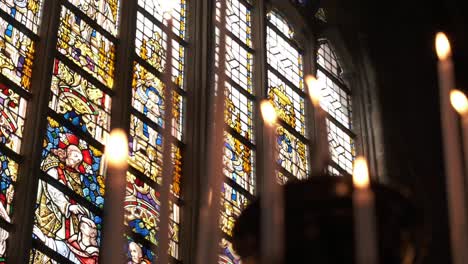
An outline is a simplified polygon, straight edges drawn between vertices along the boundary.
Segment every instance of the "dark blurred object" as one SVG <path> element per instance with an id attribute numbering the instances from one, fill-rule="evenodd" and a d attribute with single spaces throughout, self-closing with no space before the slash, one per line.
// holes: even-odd
<path id="1" fill-rule="evenodd" d="M 285 235 L 286 239 L 285 248 L 285 263 L 306 263 L 323 264 L 354 263 L 353 209 L 352 204 L 352 182 L 350 178 L 327 176 L 316 176 L 307 180 L 288 183 L 285 187 Z M 425 246 L 424 229 L 422 225 L 421 212 L 413 205 L 409 199 L 396 190 L 380 184 L 373 183 L 372 188 L 375 194 L 378 232 L 377 236 L 378 242 L 380 264 L 408 264 L 421 263 Z M 235 251 L 244 259 L 259 259 L 260 245 L 260 214 L 259 200 L 256 200 L 245 209 L 238 219 L 233 231 L 233 244 Z"/>

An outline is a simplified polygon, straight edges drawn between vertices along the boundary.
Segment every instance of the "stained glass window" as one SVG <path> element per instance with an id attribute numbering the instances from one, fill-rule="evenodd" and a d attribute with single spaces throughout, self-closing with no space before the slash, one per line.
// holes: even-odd
<path id="1" fill-rule="evenodd" d="M 95 1 L 83 0 L 67 0 L 71 3 L 80 9 L 86 16 L 90 18 L 94 21 L 104 29 L 116 37 L 118 29 L 119 9 L 119 4 L 120 4 L 118 0 L 99 0 Z"/>
<path id="2" fill-rule="evenodd" d="M 306 126 L 305 104 L 306 96 L 304 92 L 303 67 L 303 60 L 301 52 L 294 39 L 294 31 L 284 17 L 276 11 L 270 11 L 267 16 L 267 39 L 266 43 L 268 68 L 267 72 L 268 80 L 268 97 L 272 102 L 275 107 L 278 116 L 283 122 L 281 126 L 276 130 L 279 154 L 277 163 L 286 171 L 278 174 L 278 179 L 280 183 L 284 183 L 288 180 L 285 172 L 296 178 L 302 179 L 306 178 L 308 173 L 308 154 Z M 295 134 L 299 133 L 300 137 Z"/>
<path id="3" fill-rule="evenodd" d="M 328 137 L 333 164 L 329 169 L 332 174 L 342 176 L 343 172 L 352 173 L 352 164 L 355 154 L 354 140 L 355 136 L 352 131 L 353 127 L 352 120 L 352 104 L 350 91 L 342 79 L 342 69 L 334 51 L 328 41 L 322 39 L 317 55 L 317 60 L 318 64 L 317 75 L 318 80 L 321 86 L 322 97 L 321 106 L 328 114 L 327 123 L 328 133 Z"/>
<path id="4" fill-rule="evenodd" d="M 7 13 L 29 29 L 36 33 L 38 32 L 39 22 L 41 17 L 42 7 L 42 0 L 19 0 L 15 1 L 0 1 L 0 9 Z"/>
<path id="5" fill-rule="evenodd" d="M 160 204 L 170 201 L 159 201 L 159 191 L 161 187 L 163 159 L 162 154 L 163 143 L 167 142 L 163 135 L 164 129 L 170 129 L 175 139 L 172 156 L 174 164 L 174 173 L 171 188 L 172 201 L 170 205 L 171 211 L 169 231 L 171 240 L 169 246 L 171 256 L 176 259 L 180 258 L 179 249 L 180 211 L 184 209 L 179 205 L 182 171 L 184 130 L 185 84 L 186 21 L 186 0 L 179 0 L 175 12 L 172 29 L 168 29 L 168 24 L 161 11 L 161 5 L 165 0 L 150 1 L 146 0 L 139 0 L 136 22 L 135 56 L 132 85 L 132 113 L 130 127 L 130 154 L 129 161 L 131 174 L 128 179 L 126 205 L 126 224 L 130 227 L 132 232 L 128 234 L 129 241 L 140 241 L 133 243 L 129 242 L 128 250 L 136 255 L 141 255 L 143 259 L 152 259 L 159 242 L 158 228 Z M 164 83 L 167 64 L 167 47 L 170 40 L 172 44 L 172 52 L 171 71 L 173 86 L 173 98 L 165 98 L 165 89 L 169 83 Z M 172 104 L 173 118 L 171 124 L 166 124 L 164 117 L 167 102 Z"/>
<path id="6" fill-rule="evenodd" d="M 11 88 L 6 85 L 0 83 L 0 119 L 2 125 L 0 129 L 0 143 L 5 146 L 17 153 L 19 153 L 21 145 L 21 141 L 23 136 L 23 130 L 25 119 L 27 101 L 17 93 Z"/>
<path id="7" fill-rule="evenodd" d="M 235 219 L 245 207 L 256 192 L 255 161 L 255 140 L 254 113 L 255 97 L 253 83 L 253 69 L 254 57 L 253 52 L 251 11 L 253 7 L 249 1 L 230 0 L 226 1 L 226 25 L 220 25 L 220 1 L 216 1 L 216 20 L 218 24 L 215 29 L 216 45 L 214 66 L 219 68 L 220 34 L 220 27 L 225 27 L 226 31 L 225 54 L 220 54 L 225 57 L 225 68 L 227 80 L 223 88 L 226 96 L 225 122 L 229 129 L 225 133 L 223 159 L 224 166 L 223 170 L 226 177 L 222 190 L 221 212 L 220 227 L 226 237 L 220 242 L 220 250 L 219 263 L 240 263 L 239 257 L 233 253 L 232 246 L 229 238 L 232 234 Z M 215 76 L 216 83 L 219 76 Z"/>
<path id="8" fill-rule="evenodd" d="M 127 242 L 124 249 L 126 253 L 127 260 L 127 263 L 153 263 L 156 258 L 155 254 L 151 249 L 151 248 L 144 244 L 140 242 L 135 241 L 134 239 L 129 236 L 126 236 Z"/>

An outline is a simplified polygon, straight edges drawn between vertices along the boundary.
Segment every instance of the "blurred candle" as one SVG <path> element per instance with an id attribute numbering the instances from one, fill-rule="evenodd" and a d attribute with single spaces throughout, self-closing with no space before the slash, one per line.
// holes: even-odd
<path id="1" fill-rule="evenodd" d="M 127 165 L 128 151 L 128 140 L 125 132 L 120 129 L 114 129 L 111 132 L 106 145 L 105 156 L 107 161 L 106 184 L 105 204 L 104 209 L 103 244 L 101 259 L 102 263 L 118 263 L 122 260 L 122 255 L 116 252 L 121 252 L 124 244 L 124 210 L 123 206 L 125 195 Z"/>
<path id="2" fill-rule="evenodd" d="M 463 149 L 464 160 L 465 164 L 465 177 L 468 177 L 468 100 L 465 94 L 458 90 L 452 90 L 450 93 L 450 97 L 451 103 L 454 109 L 460 114 L 462 126 Z"/>
<path id="3" fill-rule="evenodd" d="M 376 223 L 374 198 L 374 194 L 370 187 L 370 182 L 368 168 L 366 159 L 358 156 L 354 162 L 353 175 L 353 179 L 354 189 L 352 198 L 353 200 L 354 220 L 355 254 L 357 264 L 377 264 L 378 262 L 376 231 Z"/>
<path id="4" fill-rule="evenodd" d="M 271 264 L 278 263 L 282 263 L 284 255 L 284 208 L 283 191 L 277 180 L 276 173 L 276 168 L 278 156 L 277 155 L 276 131 L 277 127 L 276 123 L 277 117 L 275 109 L 269 100 L 263 100 L 260 106 L 265 126 L 264 155 L 263 167 L 264 171 L 263 182 L 263 186 L 261 196 L 261 227 L 262 263 L 267 263 Z"/>
<path id="5" fill-rule="evenodd" d="M 170 207 L 173 202 L 172 196 L 170 190 L 173 177 L 173 171 L 174 167 L 172 157 L 173 137 L 172 132 L 173 110 L 173 94 L 172 69 L 173 48 L 172 41 L 173 15 L 177 0 L 165 0 L 161 2 L 162 11 L 167 22 L 167 40 L 166 53 L 165 76 L 165 81 L 164 100 L 165 98 L 164 122 L 165 126 L 163 132 L 163 157 L 162 180 L 162 185 L 160 191 L 160 204 L 161 202 L 160 213 L 159 244 L 156 255 L 158 259 L 157 263 L 169 263 L 169 243 Z"/>
<path id="6" fill-rule="evenodd" d="M 453 69 L 453 64 L 451 58 L 451 49 L 449 41 L 444 33 L 437 33 L 435 42 L 438 59 L 438 70 L 440 97 L 440 106 L 445 163 L 446 181 L 448 201 L 450 225 L 452 255 L 454 264 L 463 264 L 468 258 L 468 241 L 466 209 L 465 183 L 463 175 L 462 155 L 460 148 L 460 136 L 456 118 L 456 114 L 450 104 L 450 91 L 455 88 L 455 83 Z"/>
<path id="7" fill-rule="evenodd" d="M 202 195 L 200 205 L 200 210 L 198 242 L 198 250 L 196 256 L 196 264 L 214 263 L 218 263 L 218 259 L 221 237 L 220 221 L 221 207 L 221 193 L 223 185 L 223 162 L 225 121 L 224 117 L 225 105 L 226 60 L 226 17 L 227 5 L 226 0 L 221 0 L 216 4 L 219 8 L 219 37 L 218 66 L 216 70 L 217 81 L 211 97 L 214 110 L 210 114 L 211 123 L 209 127 L 208 134 L 209 143 L 208 145 L 206 186 L 202 186 Z"/>
<path id="8" fill-rule="evenodd" d="M 305 79 L 308 89 L 308 93 L 311 101 L 314 108 L 314 119 L 316 123 L 315 130 L 315 139 L 313 153 L 315 153 L 315 157 L 313 157 L 312 172 L 313 174 L 317 174 L 322 173 L 326 168 L 330 160 L 330 154 L 328 138 L 326 123 L 326 113 L 320 105 L 322 99 L 321 92 L 321 88 L 319 83 L 317 79 L 312 75 L 308 75 Z"/>

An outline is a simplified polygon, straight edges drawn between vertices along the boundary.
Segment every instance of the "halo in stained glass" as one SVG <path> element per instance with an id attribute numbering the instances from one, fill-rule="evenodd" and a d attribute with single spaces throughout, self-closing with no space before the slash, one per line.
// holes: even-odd
<path id="1" fill-rule="evenodd" d="M 115 48 L 114 44 L 101 34 L 72 12 L 64 7 L 62 7 L 59 27 L 57 47 L 58 51 L 94 77 L 109 88 L 113 88 L 114 83 L 115 59 Z"/>
<path id="2" fill-rule="evenodd" d="M 15 186 L 17 178 L 18 168 L 18 163 L 11 159 L 1 152 L 0 153 L 0 201 L 0 217 L 7 222 L 11 222 L 11 217 L 14 209 L 13 206 L 13 202 L 15 191 Z M 1 242 L 0 245 L 0 256 L 2 252 L 1 249 Z"/>
<path id="3" fill-rule="evenodd" d="M 71 3 L 77 7 L 90 18 L 110 33 L 115 36 L 117 35 L 118 29 L 120 0 L 99 0 L 95 1 L 85 0 L 67 0 Z"/>
<path id="4" fill-rule="evenodd" d="M 0 83 L 0 123 L 2 124 L 0 127 L 0 143 L 19 154 L 23 135 L 23 131 L 24 127 L 26 110 L 27 106 L 27 101 L 18 94 L 12 89 L 6 85 Z"/>
<path id="5" fill-rule="evenodd" d="M 0 2 L 0 8 L 14 18 L 19 22 L 24 25 L 35 33 L 39 32 L 38 31 L 39 25 L 42 12 L 42 0 L 5 0 Z"/>
<path id="6" fill-rule="evenodd" d="M 35 214 L 33 232 L 33 238 L 42 242 L 43 244 L 74 263 L 97 263 L 99 256 L 99 248 L 101 240 L 102 219 L 101 216 L 96 215 L 50 184 L 41 180 L 39 181 L 37 198 L 35 206 Z M 36 263 L 53 263 L 51 259 L 42 253 L 35 251 L 31 256 Z M 88 245 L 79 242 L 84 240 L 88 241 Z"/>
<path id="7" fill-rule="evenodd" d="M 35 44 L 32 40 L 19 30 L 2 18 L 0 16 L 0 73 L 22 88 L 29 91 L 31 87 L 31 79 L 34 55 L 35 53 Z"/>
<path id="8" fill-rule="evenodd" d="M 80 130 L 91 135 L 97 140 L 101 142 L 106 142 L 110 126 L 110 117 L 111 97 L 76 72 L 72 70 L 62 62 L 56 59 L 54 65 L 51 86 L 52 96 L 48 106 L 69 121 Z"/>
<path id="9" fill-rule="evenodd" d="M 52 178 L 102 209 L 104 202 L 104 185 L 102 157 L 102 152 L 94 147 L 88 144 L 85 140 L 81 139 L 71 131 L 53 119 L 49 117 L 41 160 L 41 170 L 48 174 Z"/>

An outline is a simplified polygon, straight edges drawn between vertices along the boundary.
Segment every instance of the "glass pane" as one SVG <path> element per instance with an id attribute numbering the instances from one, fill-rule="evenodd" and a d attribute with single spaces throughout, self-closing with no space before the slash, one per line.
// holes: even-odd
<path id="1" fill-rule="evenodd" d="M 279 150 L 278 159 L 278 164 L 282 166 L 286 170 L 299 179 L 304 179 L 307 177 L 308 169 L 307 146 L 303 142 L 298 139 L 292 134 L 282 127 L 277 128 L 277 141 Z"/>
<path id="2" fill-rule="evenodd" d="M 156 258 L 155 254 L 152 250 L 137 242 L 129 236 L 126 236 L 127 240 L 127 244 L 125 245 L 125 249 L 124 249 L 126 253 L 127 259 L 125 263 L 131 264 L 135 263 L 142 264 L 146 264 L 153 263 Z"/>
<path id="3" fill-rule="evenodd" d="M 91 135 L 97 140 L 101 142 L 106 142 L 110 125 L 110 114 L 111 100 L 110 96 L 105 93 L 80 75 L 58 60 L 55 59 L 51 84 L 52 97 L 49 103 L 49 107 L 61 115 L 79 129 Z"/>
<path id="4" fill-rule="evenodd" d="M 295 86 L 301 90 L 305 89 L 304 88 L 303 81 L 303 59 L 301 54 L 297 50 L 297 49 L 290 44 L 273 30 L 269 27 L 267 27 L 267 60 L 268 64 L 281 74 Z"/>
<path id="5" fill-rule="evenodd" d="M 273 24 L 284 36 L 288 37 L 292 40 L 294 36 L 294 32 L 292 28 L 283 16 L 277 12 L 273 11 L 272 11 L 267 14 L 267 18 L 269 22 Z"/>
<path id="6" fill-rule="evenodd" d="M 253 151 L 229 134 L 225 133 L 224 153 L 223 157 L 224 167 L 224 175 L 231 179 L 244 189 L 249 192 L 255 195 L 255 181 L 253 165 L 254 156 L 253 155 Z"/>
<path id="7" fill-rule="evenodd" d="M 185 39 L 186 33 L 186 0 L 138 0 L 138 4 L 144 9 L 148 12 L 159 21 L 162 22 L 167 26 L 167 21 L 163 18 L 163 14 L 162 10 L 165 10 L 160 6 L 164 3 L 168 1 L 177 1 L 178 3 L 175 8 L 175 13 L 173 21 L 173 32 L 177 35 L 183 39 Z"/>
<path id="8" fill-rule="evenodd" d="M 321 107 L 344 126 L 349 129 L 352 129 L 352 115 L 351 96 L 344 90 L 324 74 L 322 71 L 318 70 L 317 73 L 317 78 L 321 88 L 321 92 L 322 98 L 321 103 Z"/>
<path id="9" fill-rule="evenodd" d="M 127 188 L 124 206 L 126 214 L 125 219 L 125 224 L 130 227 L 133 232 L 140 235 L 157 246 L 158 242 L 158 237 L 160 205 L 159 198 L 160 194 L 148 185 L 129 172 L 127 175 Z M 171 208 L 170 223 L 170 236 L 171 240 L 170 245 L 170 252 L 173 257 L 178 258 L 180 213 L 179 208 L 176 204 L 172 204 Z"/>
<path id="10" fill-rule="evenodd" d="M 118 27 L 118 20 L 119 12 L 120 0 L 96 0 L 92 1 L 88 0 L 67 0 L 71 3 L 76 6 L 89 17 L 103 28 L 110 33 L 115 36 L 117 35 Z"/>
<path id="11" fill-rule="evenodd" d="M 7 231 L 2 228 L 0 228 L 0 238 L 1 236 L 0 245 L 0 262 L 1 264 L 5 264 L 6 262 L 6 252 L 8 239 L 9 235 L 8 231 Z"/>
<path id="12" fill-rule="evenodd" d="M 42 11 L 42 0 L 14 0 L 16 1 L 8 0 L 0 1 L 0 8 L 21 23 L 31 30 L 35 33 L 37 33 L 40 22 L 41 15 Z"/>
<path id="13" fill-rule="evenodd" d="M 25 90 L 29 91 L 31 87 L 31 78 L 35 48 L 34 42 L 24 34 L 0 17 L 0 32 L 2 32 L 0 39 L 0 70 L 3 75 Z"/>
<path id="14" fill-rule="evenodd" d="M 221 250 L 220 258 L 218 262 L 220 264 L 241 264 L 241 260 L 239 256 L 235 253 L 232 247 L 232 243 L 227 240 L 223 238 L 222 239 L 220 244 Z"/>
<path id="15" fill-rule="evenodd" d="M 268 95 L 269 99 L 271 100 L 276 110 L 278 117 L 284 121 L 302 135 L 305 136 L 305 100 L 289 86 L 274 74 L 270 70 L 268 73 L 268 88 L 269 86 Z"/>
<path id="16" fill-rule="evenodd" d="M 246 45 L 252 48 L 252 40 L 251 15 L 251 11 L 242 3 L 238 0 L 228 0 L 227 3 L 226 25 L 226 29 L 230 32 Z M 220 3 L 221 2 L 217 1 L 216 18 L 217 22 L 220 23 Z"/>
<path id="17" fill-rule="evenodd" d="M 328 43 L 324 43 L 320 45 L 317 56 L 317 60 L 318 64 L 325 68 L 327 71 L 331 73 L 340 80 L 341 80 L 342 69 L 339 64 L 336 56 L 330 45 Z"/>
<path id="18" fill-rule="evenodd" d="M 85 140 L 81 139 L 68 129 L 61 125 L 52 118 L 48 118 L 48 124 L 44 141 L 44 148 L 42 152 L 41 170 L 45 172 L 50 176 L 76 193 L 102 209 L 104 200 L 104 188 L 103 167 L 101 163 L 102 156 L 102 152 L 87 143 Z"/>
<path id="19" fill-rule="evenodd" d="M 0 152 L 0 199 L 0 217 L 6 221 L 11 223 L 11 218 L 14 209 L 12 203 L 14 198 L 16 179 L 17 181 L 18 164 L 7 156 Z M 1 246 L 2 246 L 0 242 L 0 256 L 2 255 Z"/>
<path id="20" fill-rule="evenodd" d="M 222 209 L 220 223 L 221 230 L 228 235 L 232 237 L 232 233 L 235 223 L 235 219 L 240 215 L 241 211 L 245 209 L 249 202 L 246 197 L 233 188 L 227 184 L 223 182 L 221 203 Z"/>
<path id="21" fill-rule="evenodd" d="M 36 204 L 33 232 L 33 238 L 37 239 L 56 252 L 74 263 L 97 263 L 99 256 L 99 249 L 101 238 L 102 221 L 101 217 L 94 214 L 84 207 L 51 185 L 41 180 L 39 182 Z M 31 256 L 33 263 L 52 263 L 48 257 L 42 254 L 32 254 Z"/>
<path id="22" fill-rule="evenodd" d="M 71 60 L 109 88 L 112 88 L 114 83 L 115 57 L 115 48 L 114 44 L 94 29 L 78 16 L 63 6 L 61 13 L 60 23 L 58 35 L 57 49 Z"/>
<path id="23" fill-rule="evenodd" d="M 228 125 L 245 138 L 253 143 L 253 108 L 254 102 L 250 100 L 244 95 L 235 88 L 228 83 L 226 83 L 226 106 L 225 121 Z"/>
<path id="24" fill-rule="evenodd" d="M 165 110 L 164 97 L 164 85 L 162 81 L 142 66 L 138 64 L 135 64 L 134 71 L 132 106 L 137 110 L 142 113 L 152 121 L 161 127 L 164 127 L 164 114 Z M 172 104 L 173 110 L 172 134 L 180 140 L 182 139 L 182 131 L 183 117 L 182 113 L 183 107 L 183 97 L 175 92 Z"/>
<path id="25" fill-rule="evenodd" d="M 351 174 L 352 173 L 353 161 L 355 154 L 354 139 L 331 121 L 327 119 L 328 139 L 329 141 L 332 160 L 338 164 L 342 168 Z"/>
<path id="26" fill-rule="evenodd" d="M 21 97 L 21 96 L 14 92 L 14 90 L 5 85 L 0 83 L 0 143 L 4 145 L 10 149 L 18 153 L 20 152 L 21 142 L 23 135 L 24 124 L 27 105 L 27 101 Z"/>
<path id="27" fill-rule="evenodd" d="M 155 24 L 141 13 L 137 13 L 137 25 L 135 45 L 136 45 L 136 52 L 140 57 L 148 62 L 152 66 L 161 72 L 164 72 L 166 60 L 167 34 L 156 24 Z M 184 71 L 185 49 L 179 42 L 172 40 L 173 49 L 172 54 L 173 58 L 172 63 L 172 79 L 179 87 L 184 88 Z"/>

